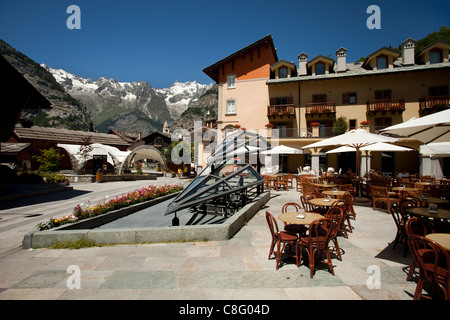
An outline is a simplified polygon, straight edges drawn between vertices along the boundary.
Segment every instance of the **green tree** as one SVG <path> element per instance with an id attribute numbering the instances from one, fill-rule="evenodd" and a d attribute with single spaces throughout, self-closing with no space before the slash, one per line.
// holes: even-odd
<path id="1" fill-rule="evenodd" d="M 61 166 L 61 159 L 63 155 L 61 155 L 57 149 L 53 148 L 48 148 L 50 149 L 41 149 L 41 155 L 39 156 L 33 156 L 34 159 L 39 163 L 39 167 L 38 171 L 47 172 L 56 172 L 60 170 Z"/>
<path id="2" fill-rule="evenodd" d="M 332 132 L 334 136 L 341 135 L 339 134 L 343 134 L 347 131 L 348 127 L 347 121 L 345 117 L 341 116 L 333 123 Z"/>

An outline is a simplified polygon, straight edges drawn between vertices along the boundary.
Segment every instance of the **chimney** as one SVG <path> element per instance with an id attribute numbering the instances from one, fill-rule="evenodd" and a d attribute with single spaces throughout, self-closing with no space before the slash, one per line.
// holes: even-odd
<path id="1" fill-rule="evenodd" d="M 337 60 L 336 68 L 336 72 L 345 72 L 346 70 L 346 55 L 347 49 L 340 47 L 336 52 L 336 62 Z"/>
<path id="2" fill-rule="evenodd" d="M 407 38 L 401 45 L 402 55 L 402 64 L 405 65 L 414 65 L 415 63 L 415 40 L 411 38 Z"/>
<path id="3" fill-rule="evenodd" d="M 298 73 L 299 76 L 306 75 L 307 75 L 307 60 L 308 56 L 306 53 L 302 52 L 298 57 L 299 64 Z"/>

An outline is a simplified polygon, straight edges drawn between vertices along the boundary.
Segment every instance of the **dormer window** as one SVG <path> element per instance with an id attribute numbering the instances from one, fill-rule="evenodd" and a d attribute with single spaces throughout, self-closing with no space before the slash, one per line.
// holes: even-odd
<path id="1" fill-rule="evenodd" d="M 323 63 L 317 63 L 315 66 L 316 75 L 320 75 L 325 74 L 325 64 Z"/>
<path id="2" fill-rule="evenodd" d="M 377 69 L 387 69 L 388 67 L 387 56 L 383 55 L 379 55 L 376 60 L 377 64 Z"/>
<path id="3" fill-rule="evenodd" d="M 286 67 L 282 67 L 278 69 L 279 71 L 279 78 L 287 78 L 288 72 L 287 68 Z"/>
<path id="4" fill-rule="evenodd" d="M 437 49 L 432 49 L 434 50 L 430 50 L 429 54 L 430 64 L 441 63 L 442 61 L 442 57 L 441 50 Z"/>

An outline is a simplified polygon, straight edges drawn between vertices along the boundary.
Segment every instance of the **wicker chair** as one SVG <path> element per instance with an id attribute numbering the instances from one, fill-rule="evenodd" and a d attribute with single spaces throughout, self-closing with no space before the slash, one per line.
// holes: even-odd
<path id="1" fill-rule="evenodd" d="M 408 216 L 404 206 L 400 205 L 400 203 L 395 203 L 391 205 L 391 214 L 395 223 L 397 230 L 396 235 L 393 241 L 393 250 L 395 250 L 395 248 L 398 243 L 402 243 L 404 246 L 404 256 L 406 256 L 407 251 L 408 247 L 406 239 L 407 239 L 406 233 L 405 230 L 405 224 L 408 218 Z"/>
<path id="2" fill-rule="evenodd" d="M 335 226 L 335 221 L 327 218 L 322 218 L 314 221 L 310 224 L 309 228 L 309 232 L 308 236 L 302 237 L 300 239 L 300 253 L 299 262 L 302 262 L 303 250 L 307 251 L 309 264 L 310 273 L 310 277 L 313 278 L 314 273 L 315 269 L 315 261 L 316 253 L 322 256 L 323 251 L 325 251 L 327 259 L 327 264 L 333 276 L 334 272 L 330 254 L 329 246 L 329 242 Z M 296 264 L 299 266 L 301 264 Z"/>
<path id="3" fill-rule="evenodd" d="M 434 233 L 434 230 L 431 224 L 426 220 L 422 218 L 414 217 L 406 220 L 404 228 L 405 233 L 408 241 L 413 236 L 419 236 L 423 237 L 430 233 Z M 411 277 L 414 273 L 416 266 L 415 258 L 413 259 L 406 280 L 409 281 Z M 409 242 L 408 243 L 408 247 L 411 249 Z"/>
<path id="4" fill-rule="evenodd" d="M 286 247 L 289 247 L 289 250 L 293 245 L 295 248 L 295 255 L 297 266 L 299 262 L 298 249 L 297 243 L 298 241 L 298 237 L 296 234 L 283 231 L 279 231 L 277 222 L 272 214 L 268 211 L 266 211 L 266 219 L 271 233 L 272 239 L 269 255 L 269 259 L 271 259 L 272 254 L 276 254 L 276 269 L 278 270 L 281 262 L 281 258 Z"/>
<path id="5" fill-rule="evenodd" d="M 430 281 L 437 287 L 441 288 L 444 295 L 445 300 L 450 300 L 450 254 L 437 243 L 424 237 L 412 235 L 409 239 L 409 243 L 415 262 L 419 268 L 419 276 L 414 296 L 414 300 L 420 300 L 422 297 L 422 290 L 425 281 Z"/>
<path id="6" fill-rule="evenodd" d="M 295 233 L 300 235 L 304 235 L 306 233 L 307 229 L 304 225 L 296 224 L 289 224 L 285 222 L 284 225 L 284 230 L 288 232 Z M 290 211 L 288 210 L 292 208 L 297 212 L 298 212 L 302 209 L 304 209 L 297 203 L 293 202 L 289 202 L 285 204 L 284 204 L 282 208 L 282 213 L 283 213 Z"/>
<path id="7" fill-rule="evenodd" d="M 336 201 L 328 210 L 326 214 L 325 213 L 325 217 L 334 221 L 335 222 L 335 226 L 330 239 L 334 244 L 334 249 L 335 247 L 336 254 L 339 260 L 342 261 L 341 251 L 339 246 L 337 237 L 341 228 L 344 218 L 344 214 L 343 209 L 342 207 L 337 205 Z"/>

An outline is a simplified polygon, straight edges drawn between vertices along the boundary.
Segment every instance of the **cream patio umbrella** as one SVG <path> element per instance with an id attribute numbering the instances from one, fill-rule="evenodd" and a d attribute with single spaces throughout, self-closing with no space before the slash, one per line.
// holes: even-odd
<path id="1" fill-rule="evenodd" d="M 414 149 L 409 148 L 401 146 L 399 146 L 389 143 L 382 142 L 378 142 L 361 148 L 360 149 L 361 152 L 366 151 L 366 156 L 369 151 L 383 152 L 395 152 L 410 151 L 414 151 Z M 329 150 L 331 151 L 326 152 L 327 154 L 332 153 L 351 152 L 355 152 L 356 148 L 346 146 L 342 146 L 335 149 Z M 367 163 L 367 157 L 366 158 L 366 175 L 367 173 L 368 166 Z"/>
<path id="2" fill-rule="evenodd" d="M 433 142 L 450 142 L 450 109 L 438 112 L 418 118 L 413 118 L 405 122 L 388 127 L 379 131 L 383 133 L 395 134 L 412 138 L 414 138 L 427 144 Z"/>
<path id="3" fill-rule="evenodd" d="M 354 148 L 357 153 L 357 168 L 358 184 L 360 181 L 360 152 L 359 152 L 361 148 L 369 146 L 378 142 L 394 142 L 398 140 L 398 139 L 381 135 L 373 134 L 363 129 L 353 129 L 343 134 L 319 141 L 315 143 L 302 147 L 302 149 L 309 148 L 317 148 L 331 146 L 343 146 L 350 147 Z M 359 188 L 359 192 L 361 196 L 361 188 Z"/>
<path id="4" fill-rule="evenodd" d="M 268 150 L 261 152 L 261 154 L 266 155 L 274 155 L 293 154 L 302 154 L 303 152 L 302 150 L 290 147 L 283 145 L 273 146 L 270 150 Z M 281 173 L 282 171 L 282 165 L 281 167 Z"/>

